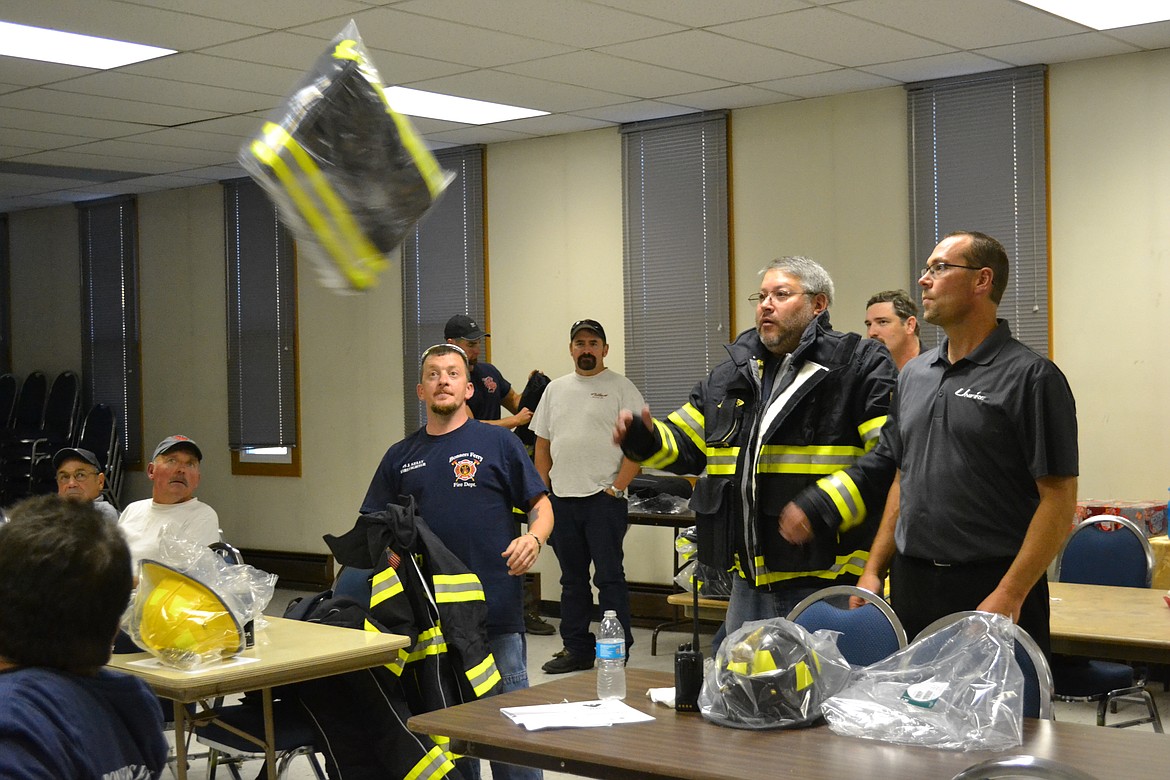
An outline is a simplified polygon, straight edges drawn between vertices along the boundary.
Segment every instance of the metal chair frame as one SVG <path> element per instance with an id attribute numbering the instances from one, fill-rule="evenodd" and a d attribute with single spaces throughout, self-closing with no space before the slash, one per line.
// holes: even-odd
<path id="1" fill-rule="evenodd" d="M 992 780 L 1023 777 L 1044 778 L 1051 780 L 1097 780 L 1093 776 L 1077 768 L 1046 758 L 1028 755 L 1014 755 L 988 759 L 971 766 L 954 776 L 953 780 Z"/>

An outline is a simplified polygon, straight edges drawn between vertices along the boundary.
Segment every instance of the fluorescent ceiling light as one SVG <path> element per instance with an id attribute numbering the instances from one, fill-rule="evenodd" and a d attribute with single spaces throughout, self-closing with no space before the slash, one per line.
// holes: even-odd
<path id="1" fill-rule="evenodd" d="M 0 21 L 0 55 L 99 69 L 108 69 L 172 54 L 175 50 L 5 22 Z"/>
<path id="2" fill-rule="evenodd" d="M 545 115 L 549 112 L 530 109 L 395 86 L 385 90 L 388 101 L 395 111 L 413 116 L 444 120 L 467 124 L 480 125 Z"/>
<path id="3" fill-rule="evenodd" d="M 1098 30 L 1104 30 L 1162 21 L 1170 20 L 1170 4 L 1163 2 L 1152 2 L 1148 0 L 1111 0 L 1107 3 L 1100 0 L 1022 0 L 1026 4 Z"/>

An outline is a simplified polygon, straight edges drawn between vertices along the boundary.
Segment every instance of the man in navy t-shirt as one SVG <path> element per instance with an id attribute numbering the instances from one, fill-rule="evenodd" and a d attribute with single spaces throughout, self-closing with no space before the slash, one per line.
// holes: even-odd
<path id="1" fill-rule="evenodd" d="M 0 653 L 0 778 L 50 777 L 83 780 L 117 777 L 132 780 L 159 778 L 167 757 L 162 715 L 157 698 L 142 680 L 104 669 L 131 590 L 130 550 L 115 525 L 105 520 L 90 502 L 72 502 L 51 494 L 27 500 L 10 511 L 10 522 L 0 527 Z"/>
<path id="2" fill-rule="evenodd" d="M 553 528 L 553 511 L 543 483 L 517 436 L 500 427 L 487 425 L 468 416 L 464 405 L 472 394 L 467 356 L 456 345 L 438 344 L 424 351 L 417 395 L 426 405 L 427 425 L 389 448 L 377 469 L 361 507 L 361 514 L 376 513 L 405 494 L 415 498 L 421 515 L 433 532 L 481 580 L 488 606 L 487 629 L 489 645 L 501 675 L 505 692 L 528 687 L 522 584 L 524 574 L 535 563 Z M 493 763 L 493 778 L 540 778 L 540 771 Z M 518 536 L 513 506 L 528 511 L 528 531 Z"/>

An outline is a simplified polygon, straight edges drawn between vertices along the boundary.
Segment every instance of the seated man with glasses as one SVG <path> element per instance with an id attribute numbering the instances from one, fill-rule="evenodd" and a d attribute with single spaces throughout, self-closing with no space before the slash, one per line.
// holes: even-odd
<path id="1" fill-rule="evenodd" d="M 116 524 L 118 520 L 119 514 L 115 507 L 104 499 L 102 495 L 105 485 L 105 477 L 97 456 L 89 450 L 76 448 L 65 448 L 58 451 L 53 458 L 58 495 L 65 499 L 81 502 L 91 502 L 101 515 L 110 522 Z"/>

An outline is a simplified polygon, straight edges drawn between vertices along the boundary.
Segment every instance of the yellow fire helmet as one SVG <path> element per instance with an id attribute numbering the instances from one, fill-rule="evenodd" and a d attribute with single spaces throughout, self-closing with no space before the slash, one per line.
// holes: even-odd
<path id="1" fill-rule="evenodd" d="M 183 669 L 189 669 L 240 653 L 245 648 L 245 637 L 239 621 L 219 595 L 205 584 L 167 565 L 151 560 L 143 560 L 131 626 L 136 642 L 168 665 Z"/>

